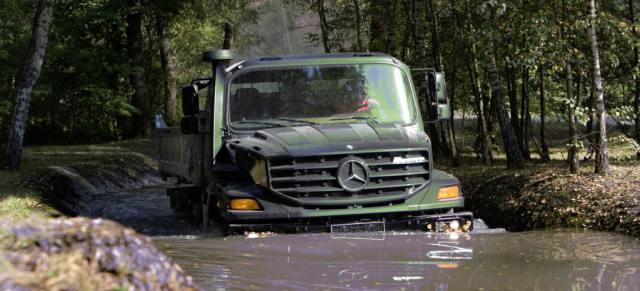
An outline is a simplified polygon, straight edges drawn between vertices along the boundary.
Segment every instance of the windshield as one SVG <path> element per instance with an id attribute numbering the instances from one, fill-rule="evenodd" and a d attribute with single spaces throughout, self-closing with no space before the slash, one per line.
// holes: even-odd
<path id="1" fill-rule="evenodd" d="M 335 123 L 382 123 L 405 124 L 414 122 L 417 114 L 407 73 L 395 66 L 386 64 L 359 64 L 361 65 L 316 66 L 273 68 L 247 71 L 233 78 L 230 85 L 229 108 L 231 126 L 237 129 L 256 129 L 269 127 Z"/>

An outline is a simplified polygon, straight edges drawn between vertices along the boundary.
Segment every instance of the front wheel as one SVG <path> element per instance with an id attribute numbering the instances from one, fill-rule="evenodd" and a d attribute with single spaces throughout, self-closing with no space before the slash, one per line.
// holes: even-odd
<path id="1" fill-rule="evenodd" d="M 203 214 L 204 208 L 202 203 L 194 203 L 192 207 L 192 223 L 196 225 L 197 225 L 203 222 Z"/>
<path id="2" fill-rule="evenodd" d="M 217 206 L 217 201 L 214 195 L 210 195 L 210 196 L 206 204 L 207 205 L 203 204 L 201 215 L 203 230 L 205 232 L 218 230 L 223 233 L 227 233 L 227 224 L 220 214 L 219 210 Z"/>

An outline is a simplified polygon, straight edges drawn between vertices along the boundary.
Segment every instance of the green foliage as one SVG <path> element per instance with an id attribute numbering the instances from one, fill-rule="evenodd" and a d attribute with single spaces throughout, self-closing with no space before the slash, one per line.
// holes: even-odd
<path id="1" fill-rule="evenodd" d="M 141 1 L 134 8 L 127 8 L 126 0 L 58 0 L 54 9 L 54 20 L 42 74 L 31 103 L 27 143 L 80 143 L 112 140 L 125 137 L 133 131 L 131 115 L 140 111 L 132 105 L 133 90 L 129 81 L 131 69 L 127 52 L 126 16 L 135 11 L 143 14 L 144 77 L 148 88 L 153 114 L 164 112 L 164 83 L 167 77 L 160 61 L 161 31 L 169 38 L 178 86 L 195 78 L 210 75 L 210 67 L 199 60 L 203 51 L 222 47 L 224 23 L 232 23 L 235 30 L 234 50 L 238 60 L 250 56 L 318 52 L 322 50 L 317 1 L 287 0 L 199 0 Z M 498 68 L 505 88 L 507 65 L 514 67 L 518 102 L 512 106 L 521 105 L 521 88 L 526 82 L 530 99 L 529 106 L 534 115 L 539 112 L 539 67 L 545 75 L 548 116 L 564 118 L 567 107 L 574 107 L 580 124 L 585 124 L 589 118 L 591 83 L 591 55 L 587 34 L 587 19 L 583 0 L 548 1 L 514 0 L 492 1 L 476 0 L 454 1 L 447 0 L 383 1 L 361 0 L 324 0 L 329 46 L 333 52 L 368 50 L 386 52 L 389 31 L 395 34 L 396 57 L 409 64 L 416 64 L 416 16 L 423 18 L 426 63 L 434 68 L 440 53 L 448 84 L 453 91 L 453 108 L 466 114 L 477 114 L 473 96 L 471 47 L 475 45 L 481 84 L 488 93 L 488 82 L 484 72 L 484 43 L 488 28 L 492 29 Z M 599 0 L 596 27 L 600 48 L 606 107 L 611 115 L 622 121 L 628 121 L 639 114 L 632 106 L 634 95 L 634 78 L 640 78 L 632 51 L 640 46 L 638 34 L 640 7 L 636 6 L 635 19 L 630 19 L 627 1 Z M 0 129 L 8 122 L 12 93 L 12 84 L 28 44 L 36 0 L 5 0 L 0 3 L 0 80 Z M 582 97 L 581 104 L 566 95 L 566 63 L 572 64 L 574 76 L 574 92 Z M 482 26 L 484 9 L 492 9 L 491 26 Z M 522 69 L 529 71 L 529 79 L 522 80 Z M 582 80 L 582 90 L 578 92 L 578 77 Z M 356 18 L 356 6 L 360 15 Z"/>
<path id="2" fill-rule="evenodd" d="M 29 41 L 32 21 L 35 14 L 36 0 L 10 0 L 0 2 L 0 106 L 0 130 L 4 130 L 5 126 L 10 122 L 10 109 L 12 101 L 13 90 L 12 86 L 14 81 L 15 75 L 18 71 L 27 48 Z"/>

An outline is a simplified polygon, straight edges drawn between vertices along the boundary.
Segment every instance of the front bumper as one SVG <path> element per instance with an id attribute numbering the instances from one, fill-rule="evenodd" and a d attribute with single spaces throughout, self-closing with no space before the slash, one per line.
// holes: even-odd
<path id="1" fill-rule="evenodd" d="M 229 234 L 240 234 L 266 232 L 287 233 L 319 233 L 328 232 L 337 233 L 360 232 L 369 232 L 399 230 L 430 231 L 431 232 L 468 232 L 473 230 L 473 216 L 471 212 L 462 212 L 450 214 L 413 215 L 372 217 L 352 216 L 344 217 L 308 219 L 307 220 L 297 219 L 274 221 L 263 221 L 252 223 L 232 223 L 228 225 L 228 230 Z M 452 221 L 457 221 L 458 225 L 457 229 L 451 229 Z"/>

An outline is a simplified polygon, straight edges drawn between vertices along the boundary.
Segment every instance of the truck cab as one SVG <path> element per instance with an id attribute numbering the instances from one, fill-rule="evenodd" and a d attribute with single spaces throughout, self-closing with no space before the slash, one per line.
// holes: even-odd
<path id="1" fill-rule="evenodd" d="M 173 208 L 188 209 L 206 227 L 214 223 L 230 233 L 274 231 L 287 233 L 320 231 L 324 232 L 381 231 L 394 228 L 433 231 L 470 231 L 473 227 L 472 214 L 467 212 L 456 213 L 464 204 L 458 179 L 434 168 L 430 141 L 423 124 L 449 118 L 449 109 L 445 102 L 443 74 L 428 70 L 430 120 L 422 120 L 410 69 L 396 58 L 380 53 L 353 53 L 259 57 L 228 65 L 233 56 L 230 50 L 204 52 L 203 60 L 212 63 L 212 76 L 193 80 L 191 84 L 183 87 L 183 117 L 179 128 L 158 128 L 159 170 L 164 178 L 173 177 L 180 186 L 166 190 Z"/>

